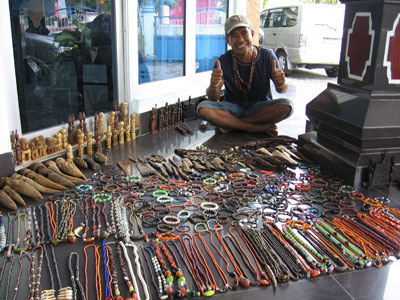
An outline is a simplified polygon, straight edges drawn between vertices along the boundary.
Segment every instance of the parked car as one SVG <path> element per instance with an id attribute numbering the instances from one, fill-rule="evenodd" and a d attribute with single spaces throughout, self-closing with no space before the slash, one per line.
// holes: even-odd
<path id="1" fill-rule="evenodd" d="M 341 43 L 343 31 L 344 13 L 344 5 L 340 4 L 336 5 L 322 4 L 295 4 L 266 9 L 261 12 L 260 29 L 260 45 L 273 50 L 276 54 L 282 67 L 287 75 L 290 75 L 291 71 L 299 67 L 311 68 L 324 68 L 328 76 L 335 77 L 338 75 L 338 67 L 340 59 Z"/>

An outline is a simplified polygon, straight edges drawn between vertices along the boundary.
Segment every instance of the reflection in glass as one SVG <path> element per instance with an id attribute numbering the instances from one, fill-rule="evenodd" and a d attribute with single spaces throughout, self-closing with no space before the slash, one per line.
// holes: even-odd
<path id="1" fill-rule="evenodd" d="M 227 7 L 227 0 L 196 0 L 196 72 L 202 72 L 212 70 L 215 62 L 218 57 L 226 51 L 226 46 L 224 28 L 224 24 L 226 19 Z"/>
<path id="2" fill-rule="evenodd" d="M 138 0 L 138 43 L 139 79 L 139 83 L 152 82 L 182 76 L 184 75 L 184 0 Z"/>
<path id="3" fill-rule="evenodd" d="M 74 114 L 77 119 L 79 112 L 84 112 L 86 116 L 91 116 L 97 111 L 109 111 L 113 109 L 114 94 L 112 65 L 113 61 L 112 48 L 112 33 L 111 0 L 95 1 L 88 0 L 84 1 L 64 0 L 51 1 L 43 0 L 10 1 L 9 5 L 18 93 L 22 132 L 26 133 L 66 123 L 69 114 Z"/>

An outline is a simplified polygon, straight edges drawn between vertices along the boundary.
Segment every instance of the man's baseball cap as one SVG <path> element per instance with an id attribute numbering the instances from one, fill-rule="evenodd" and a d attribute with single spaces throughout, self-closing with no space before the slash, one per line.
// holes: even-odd
<path id="1" fill-rule="evenodd" d="M 225 25 L 225 34 L 228 35 L 232 31 L 237 28 L 240 27 L 246 27 L 250 29 L 252 28 L 251 24 L 249 20 L 246 16 L 240 15 L 234 15 L 232 16 L 226 20 Z"/>

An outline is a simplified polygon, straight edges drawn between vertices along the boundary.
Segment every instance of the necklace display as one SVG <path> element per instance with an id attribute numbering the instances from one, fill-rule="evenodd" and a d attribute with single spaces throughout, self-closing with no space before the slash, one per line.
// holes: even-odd
<path id="1" fill-rule="evenodd" d="M 247 81 L 247 85 L 244 80 L 240 75 L 236 55 L 234 51 L 232 50 L 233 67 L 234 75 L 235 82 L 240 89 L 244 94 L 246 102 L 248 101 L 249 95 L 251 93 L 251 89 L 254 73 L 256 63 L 257 51 L 256 51 L 253 46 L 252 51 L 252 55 L 250 73 L 248 83 Z"/>
<path id="2" fill-rule="evenodd" d="M 257 169 L 256 160 L 264 150 L 232 148 L 221 153 L 216 150 L 187 152 L 180 158 L 173 158 L 175 168 L 186 174 L 186 179 L 179 180 L 165 177 L 173 176 L 173 172 L 164 174 L 164 179 L 154 176 L 145 177 L 131 183 L 122 175 L 95 175 L 79 188 L 49 198 L 47 202 L 23 208 L 15 213 L 7 213 L 7 219 L 0 213 L 0 250 L 5 251 L 0 269 L 0 281 L 5 287 L 4 299 L 22 297 L 23 288 L 11 290 L 14 282 L 20 287 L 25 267 L 28 263 L 29 300 L 50 299 L 128 299 L 154 299 L 155 294 L 159 299 L 210 296 L 238 288 L 286 284 L 291 281 L 359 268 L 380 267 L 399 256 L 400 248 L 400 211 L 386 206 L 391 200 L 367 198 L 353 189 L 342 185 L 342 181 L 323 173 L 318 165 L 307 163 L 301 166 L 301 175 L 286 169 L 280 173 Z M 72 287 L 62 287 L 61 278 L 67 264 Z M 254 72 L 250 72 L 249 85 L 238 77 L 242 89 L 250 91 Z M 278 157 L 263 157 L 267 163 L 277 163 Z M 74 217 L 83 219 L 79 226 L 74 228 Z M 79 272 L 84 270 L 85 284 L 80 283 Z M 81 232 L 83 237 L 73 246 L 62 241 L 74 243 Z M 78 261 L 83 247 L 84 265 Z M 256 49 L 253 48 L 252 62 L 255 66 Z M 268 152 L 275 144 L 264 144 Z M 254 141 L 253 148 L 259 145 L 261 141 Z M 143 164 L 153 158 L 142 158 Z M 77 207 L 82 216 L 75 215 Z M 199 174 L 191 169 L 195 165 Z M 356 211 L 361 205 L 363 213 Z M 206 166 L 203 170 L 198 164 Z"/>

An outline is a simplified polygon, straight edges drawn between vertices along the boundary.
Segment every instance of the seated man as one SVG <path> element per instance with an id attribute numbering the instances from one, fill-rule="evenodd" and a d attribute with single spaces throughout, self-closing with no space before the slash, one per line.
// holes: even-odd
<path id="1" fill-rule="evenodd" d="M 277 128 L 275 124 L 292 115 L 293 105 L 289 99 L 283 98 L 273 100 L 271 95 L 270 78 L 274 83 L 276 91 L 280 93 L 286 92 L 288 88 L 285 78 L 284 72 L 280 69 L 276 55 L 270 50 L 254 46 L 252 42 L 254 32 L 248 19 L 244 16 L 234 15 L 227 20 L 225 24 L 226 41 L 233 48 L 219 57 L 212 72 L 210 86 L 206 89 L 209 100 L 201 102 L 198 106 L 197 111 L 200 117 L 219 127 L 220 131 L 224 133 L 233 130 L 243 130 L 249 132 L 264 132 L 272 136 L 278 135 Z M 218 102 L 223 84 L 225 87 L 224 101 Z"/>

